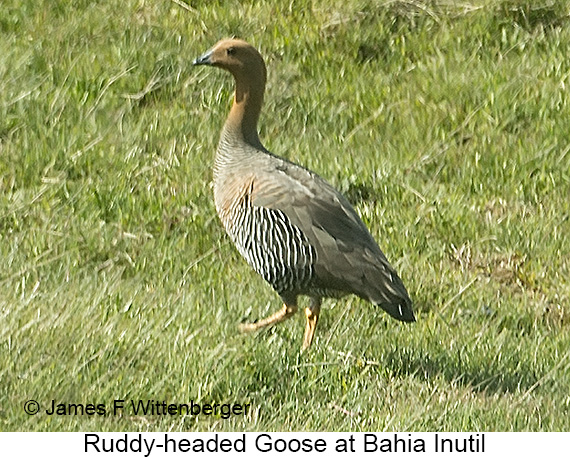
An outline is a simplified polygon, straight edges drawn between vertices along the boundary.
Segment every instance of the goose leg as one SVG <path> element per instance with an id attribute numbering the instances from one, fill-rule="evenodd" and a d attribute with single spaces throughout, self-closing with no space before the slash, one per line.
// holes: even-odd
<path id="1" fill-rule="evenodd" d="M 256 322 L 248 323 L 243 323 L 239 325 L 240 330 L 244 332 L 252 332 L 281 322 L 286 320 L 296 313 L 297 309 L 298 309 L 296 303 L 290 304 L 284 303 L 283 308 L 279 311 L 263 319 Z"/>
<path id="2" fill-rule="evenodd" d="M 313 340 L 318 319 L 320 312 L 321 302 L 321 298 L 311 298 L 311 305 L 305 309 L 306 321 L 307 319 L 302 350 L 305 350 L 309 348 Z"/>

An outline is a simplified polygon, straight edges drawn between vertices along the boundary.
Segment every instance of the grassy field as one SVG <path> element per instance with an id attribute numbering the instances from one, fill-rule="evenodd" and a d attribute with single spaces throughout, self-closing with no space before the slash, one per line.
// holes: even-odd
<path id="1" fill-rule="evenodd" d="M 2 0 L 0 12 L 0 431 L 166 430 L 477 431 L 570 430 L 570 5 L 554 1 L 450 1 L 294 0 L 267 2 L 151 0 Z M 212 202 L 211 168 L 219 131 L 231 103 L 232 79 L 220 70 L 192 67 L 191 61 L 221 38 L 235 35 L 254 43 L 267 59 L 269 79 L 259 135 L 270 150 L 317 171 L 348 196 L 404 280 L 415 304 L 417 324 L 401 325 L 370 304 L 354 297 L 326 301 L 312 351 L 300 353 L 305 318 L 302 313 L 283 325 L 251 336 L 239 333 L 237 323 L 262 317 L 282 306 L 277 296 L 243 261 L 222 230 Z M 62 416 L 45 414 L 51 402 L 105 404 L 110 411 L 114 399 L 251 404 L 248 414 L 225 419 L 220 416 L 146 416 L 124 415 Z M 38 415 L 27 415 L 22 406 L 32 398 L 42 407 Z"/>

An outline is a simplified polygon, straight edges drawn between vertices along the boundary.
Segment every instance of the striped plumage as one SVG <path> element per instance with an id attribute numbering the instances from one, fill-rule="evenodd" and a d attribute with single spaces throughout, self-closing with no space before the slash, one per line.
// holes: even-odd
<path id="1" fill-rule="evenodd" d="M 257 133 L 257 123 L 262 104 L 266 78 L 266 70 L 262 57 L 252 46 L 240 40 L 223 40 L 193 63 L 222 67 L 231 72 L 237 82 L 233 105 L 222 132 L 214 163 L 214 195 L 217 212 L 227 232 L 241 254 L 247 261 L 280 295 L 284 303 L 282 310 L 258 322 L 241 326 L 245 330 L 254 330 L 282 321 L 296 312 L 298 295 L 311 296 L 311 305 L 306 309 L 307 323 L 303 348 L 309 347 L 312 340 L 323 297 L 337 297 L 351 293 L 377 304 L 395 318 L 404 321 L 415 321 L 411 301 L 402 282 L 351 205 L 341 194 L 315 173 L 272 154 L 263 147 Z"/>
<path id="2" fill-rule="evenodd" d="M 314 271 L 314 263 L 316 259 L 315 249 L 300 229 L 292 223 L 285 213 L 277 209 L 254 206 L 252 202 L 254 191 L 254 182 L 252 179 L 242 190 L 242 195 L 232 203 L 227 214 L 221 209 L 219 213 L 227 232 L 241 254 L 256 271 L 281 295 L 297 290 L 308 290 Z"/>

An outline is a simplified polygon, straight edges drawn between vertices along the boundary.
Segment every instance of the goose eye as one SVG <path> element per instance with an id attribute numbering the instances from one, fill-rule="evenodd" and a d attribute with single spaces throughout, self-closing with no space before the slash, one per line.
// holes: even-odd
<path id="1" fill-rule="evenodd" d="M 228 49 L 227 47 L 226 53 L 227 51 L 227 55 L 231 55 L 235 54 L 235 48 L 233 47 L 229 47 Z"/>

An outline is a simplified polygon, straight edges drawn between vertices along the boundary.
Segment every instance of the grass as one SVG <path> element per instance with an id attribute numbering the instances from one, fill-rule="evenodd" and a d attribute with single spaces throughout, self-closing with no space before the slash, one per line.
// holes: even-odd
<path id="1" fill-rule="evenodd" d="M 378 1 L 364 0 L 241 2 L 5 0 L 0 4 L 0 407 L 1 431 L 169 430 L 552 431 L 570 430 L 570 220 L 570 96 L 570 7 L 563 1 Z M 219 131 L 231 99 L 232 79 L 217 69 L 191 67 L 191 61 L 219 39 L 236 34 L 260 47 L 270 71 L 260 130 L 267 148 L 320 173 L 348 196 L 404 280 L 415 303 L 418 323 L 404 326 L 356 297 L 327 301 L 312 351 L 301 354 L 303 316 L 253 336 L 238 333 L 237 322 L 262 317 L 280 306 L 278 297 L 241 259 L 218 223 L 210 192 L 211 168 Z M 47 409 L 49 402 L 106 404 L 109 410 L 114 399 L 252 403 L 246 416 L 71 416 L 25 415 L 22 404 L 31 398 Z"/>

